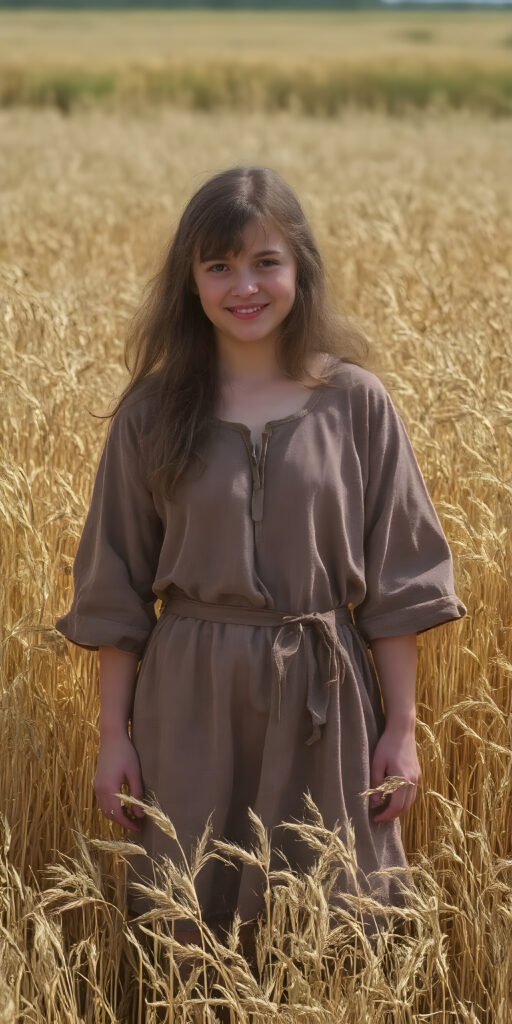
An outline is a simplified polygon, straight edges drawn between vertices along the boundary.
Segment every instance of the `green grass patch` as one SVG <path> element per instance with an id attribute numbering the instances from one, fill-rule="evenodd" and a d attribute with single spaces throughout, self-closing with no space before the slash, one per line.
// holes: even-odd
<path id="1" fill-rule="evenodd" d="M 370 66 L 332 67 L 324 71 L 310 66 L 280 70 L 268 65 L 251 65 L 240 62 L 177 65 L 158 70 L 142 66 L 109 71 L 1 69 L 0 74 L 0 105 L 55 106 L 65 114 L 81 107 L 106 102 L 125 107 L 135 103 L 161 104 L 167 103 L 188 109 L 214 112 L 219 109 L 262 110 L 289 110 L 313 116 L 335 116 L 348 104 L 398 115 L 412 109 L 424 109 L 432 105 L 458 109 L 466 108 L 496 116 L 512 115 L 512 71 L 462 67 L 449 70 L 432 70 Z"/>
<path id="2" fill-rule="evenodd" d="M 396 34 L 397 37 L 407 42 L 410 42 L 414 44 L 432 44 L 437 38 L 433 31 L 424 27 L 418 27 L 402 31 Z"/>
<path id="3" fill-rule="evenodd" d="M 75 107 L 100 102 L 116 92 L 116 76 L 114 72 L 95 72 L 84 70 L 26 71 L 14 68 L 0 70 L 0 105 L 5 106 L 21 105 L 38 106 L 53 106 L 65 113 L 70 113 Z"/>

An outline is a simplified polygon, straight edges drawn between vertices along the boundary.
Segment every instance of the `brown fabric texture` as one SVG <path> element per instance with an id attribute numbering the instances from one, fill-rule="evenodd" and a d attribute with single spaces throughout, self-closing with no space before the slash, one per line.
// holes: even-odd
<path id="1" fill-rule="evenodd" d="M 373 638 L 421 632 L 464 615 L 466 609 L 455 593 L 450 552 L 401 420 L 381 382 L 372 373 L 339 360 L 334 363 L 332 384 L 315 389 L 299 413 L 265 424 L 260 455 L 255 459 L 248 427 L 214 418 L 199 461 L 186 472 L 171 501 L 148 488 L 144 470 L 143 438 L 151 422 L 152 404 L 144 388 L 123 405 L 110 426 L 74 566 L 74 596 L 71 608 L 55 625 L 69 640 L 86 647 L 113 646 L 140 656 L 132 723 L 133 742 L 139 754 L 146 794 L 154 794 L 174 825 L 184 849 L 189 852 L 211 813 L 214 836 L 247 845 L 252 841 L 247 807 L 254 809 L 272 835 L 273 867 L 281 867 L 280 849 L 295 869 L 309 868 L 315 856 L 283 822 L 306 819 L 302 793 L 309 790 L 328 827 L 353 825 L 360 887 L 384 902 L 403 898 L 400 876 L 409 884 L 399 819 L 377 824 L 362 791 L 369 788 L 371 757 L 385 724 L 380 691 L 367 648 Z M 212 859 L 197 876 L 197 889 L 205 916 L 238 912 L 248 921 L 262 909 L 262 875 L 249 864 L 238 870 Z M 178 856 L 176 845 L 145 819 L 140 839 L 150 857 Z M 339 901 L 353 886 L 340 868 Z M 135 865 L 143 878 L 151 875 L 150 863 L 140 856 Z M 157 621 L 155 598 L 165 603 Z"/>

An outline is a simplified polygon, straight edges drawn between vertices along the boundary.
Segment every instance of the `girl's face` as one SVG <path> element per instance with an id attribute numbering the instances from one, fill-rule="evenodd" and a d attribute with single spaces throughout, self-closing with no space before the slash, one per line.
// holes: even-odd
<path id="1" fill-rule="evenodd" d="M 217 340 L 224 343 L 277 342 L 280 325 L 291 310 L 295 299 L 296 265 L 295 257 L 285 239 L 276 226 L 250 222 L 243 231 L 243 248 L 237 256 L 229 253 L 217 253 L 216 258 L 201 262 L 197 254 L 193 263 L 193 276 L 203 310 L 214 326 Z"/>

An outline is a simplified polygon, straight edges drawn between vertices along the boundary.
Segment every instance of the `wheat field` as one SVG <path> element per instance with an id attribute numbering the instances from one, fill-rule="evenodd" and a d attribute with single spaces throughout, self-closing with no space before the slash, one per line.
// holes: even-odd
<path id="1" fill-rule="evenodd" d="M 348 104 L 399 114 L 419 107 L 468 108 L 498 117 L 512 114 L 512 31 L 508 10 L 392 10 L 336 11 L 158 10 L 105 11 L 0 10 L 0 107 L 25 104 L 37 107 L 56 106 L 65 112 L 98 104 L 111 108 L 172 102 L 187 109 L 212 110 L 237 108 L 242 114 L 261 109 L 334 116 Z"/>
<path id="2" fill-rule="evenodd" d="M 161 105 L 120 112 L 95 106 L 65 116 L 57 109 L 14 108 L 0 112 L 2 340 L 1 373 L 1 693 L 0 1024 L 87 1024 L 208 1021 L 343 1024 L 508 1024 L 512 1012 L 511 687 L 511 495 L 510 280 L 512 216 L 510 123 L 469 111 L 428 111 L 394 120 L 379 112 L 348 109 L 335 120 L 287 113 L 217 111 L 216 115 Z M 252 968 L 235 932 L 222 940 L 202 925 L 198 949 L 179 949 L 167 924 L 185 905 L 197 919 L 193 881 L 202 857 L 212 855 L 207 836 L 194 865 L 169 865 L 156 896 L 159 914 L 137 927 L 126 915 L 122 877 L 131 847 L 100 816 L 93 797 L 98 705 L 96 656 L 67 644 L 52 625 L 71 600 L 71 567 L 105 430 L 104 414 L 126 378 L 121 356 L 127 322 L 189 195 L 207 176 L 232 163 L 269 163 L 297 188 L 327 262 L 331 292 L 372 339 L 373 358 L 403 415 L 453 552 L 458 593 L 469 609 L 465 619 L 421 636 L 417 733 L 423 779 L 416 802 L 402 823 L 403 838 L 418 890 L 407 909 L 390 914 L 376 947 L 369 944 L 359 923 L 364 897 L 345 918 L 329 914 L 326 898 L 338 859 L 352 856 L 319 821 L 308 837 L 318 853 L 317 867 L 307 878 L 269 879 L 268 904 Z M 253 856 L 268 875 L 266 836 L 256 820 Z"/>

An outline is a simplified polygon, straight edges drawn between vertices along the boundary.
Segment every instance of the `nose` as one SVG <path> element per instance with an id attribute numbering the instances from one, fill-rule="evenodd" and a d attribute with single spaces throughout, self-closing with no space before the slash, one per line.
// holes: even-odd
<path id="1" fill-rule="evenodd" d="M 243 296 L 249 296 L 257 292 L 259 287 L 255 279 L 254 273 L 249 270 L 245 271 L 240 271 L 233 285 L 232 290 L 233 295 L 242 297 Z"/>

